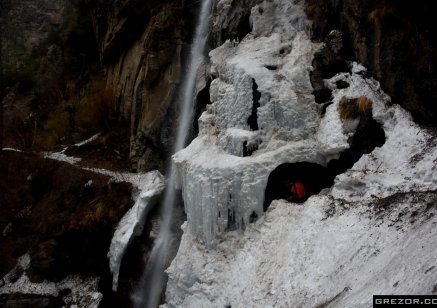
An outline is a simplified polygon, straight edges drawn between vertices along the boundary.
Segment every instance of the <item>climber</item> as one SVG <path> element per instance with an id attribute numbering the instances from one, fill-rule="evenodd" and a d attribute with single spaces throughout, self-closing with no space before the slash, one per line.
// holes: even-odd
<path id="1" fill-rule="evenodd" d="M 287 199 L 287 201 L 292 202 L 302 202 L 306 199 L 306 194 L 304 186 L 301 181 L 296 181 L 294 182 L 287 182 L 287 184 L 289 191 L 290 195 Z"/>

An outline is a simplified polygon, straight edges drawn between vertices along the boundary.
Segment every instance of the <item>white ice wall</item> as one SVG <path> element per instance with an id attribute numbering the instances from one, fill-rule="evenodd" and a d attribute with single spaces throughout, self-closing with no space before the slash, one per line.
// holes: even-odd
<path id="1" fill-rule="evenodd" d="M 329 144 L 322 147 L 317 133 L 320 125 L 318 107 L 314 100 L 309 76 L 313 55 L 321 46 L 310 41 L 309 34 L 310 25 L 306 18 L 300 1 L 276 0 L 266 1 L 254 6 L 250 12 L 254 30 L 237 44 L 228 41 L 210 53 L 212 75 L 217 77 L 212 81 L 210 89 L 211 104 L 199 119 L 200 133 L 191 145 L 174 155 L 174 161 L 178 184 L 183 190 L 183 195 L 188 218 L 188 229 L 200 239 L 210 244 L 228 228 L 229 212 L 238 229 L 242 229 L 249 224 L 249 217 L 254 212 L 260 217 L 263 213 L 264 192 L 270 172 L 280 164 L 305 161 L 325 165 L 328 160 L 347 147 L 347 143 L 331 148 Z M 261 92 L 260 106 L 257 110 L 259 131 L 251 131 L 247 121 L 252 112 L 253 100 L 253 79 Z M 259 149 L 249 157 L 243 157 L 243 142 L 247 142 L 248 146 L 259 145 Z M 337 125 L 335 134 L 342 134 L 342 127 Z M 275 66 L 275 71 L 266 67 Z"/>

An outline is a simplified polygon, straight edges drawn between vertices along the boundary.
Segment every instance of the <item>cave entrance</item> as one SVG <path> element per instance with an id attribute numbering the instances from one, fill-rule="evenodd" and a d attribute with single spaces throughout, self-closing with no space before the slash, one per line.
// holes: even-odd
<path id="1" fill-rule="evenodd" d="M 287 182 L 293 182 L 300 181 L 305 188 L 306 196 L 301 202 L 304 202 L 310 196 L 319 193 L 323 188 L 330 187 L 333 183 L 333 178 L 329 173 L 328 168 L 314 163 L 304 162 L 299 162 L 295 163 L 287 163 L 280 165 L 274 170 L 271 173 L 268 179 L 268 182 L 265 193 L 264 210 L 265 212 L 273 200 L 280 199 L 287 199 L 290 195 L 290 188 Z"/>
<path id="2" fill-rule="evenodd" d="M 270 173 L 265 193 L 264 205 L 263 206 L 265 212 L 273 200 L 282 199 L 286 199 L 291 195 L 290 188 L 287 182 L 301 181 L 305 188 L 306 196 L 300 203 L 305 202 L 311 195 L 318 194 L 323 188 L 327 188 L 333 185 L 335 177 L 350 168 L 360 159 L 362 155 L 370 153 L 377 147 L 382 146 L 385 142 L 385 134 L 380 124 L 375 121 L 371 116 L 363 116 L 360 120 L 355 133 L 350 143 L 350 148 L 341 153 L 339 159 L 331 160 L 326 167 L 313 163 L 306 162 L 286 163 L 280 165 Z"/>

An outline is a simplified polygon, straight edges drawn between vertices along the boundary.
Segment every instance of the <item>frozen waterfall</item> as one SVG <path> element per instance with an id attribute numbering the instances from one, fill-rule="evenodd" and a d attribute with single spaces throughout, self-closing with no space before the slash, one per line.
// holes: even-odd
<path id="1" fill-rule="evenodd" d="M 165 280 L 165 275 L 164 271 L 167 263 L 169 250 L 172 239 L 170 234 L 171 221 L 174 204 L 176 199 L 174 185 L 173 173 L 169 171 L 168 185 L 164 194 L 162 205 L 162 216 L 163 220 L 161 225 L 159 234 L 139 286 L 133 296 L 134 307 L 140 308 L 147 307 L 154 308 L 158 306 L 162 290 Z M 196 78 L 199 67 L 204 59 L 204 54 L 209 32 L 209 18 L 212 8 L 213 0 L 203 0 L 201 4 L 200 12 L 192 44 L 179 94 L 180 96 L 177 100 L 180 116 L 179 116 L 177 133 L 173 150 L 176 152 L 180 150 L 185 146 L 193 117 Z"/>

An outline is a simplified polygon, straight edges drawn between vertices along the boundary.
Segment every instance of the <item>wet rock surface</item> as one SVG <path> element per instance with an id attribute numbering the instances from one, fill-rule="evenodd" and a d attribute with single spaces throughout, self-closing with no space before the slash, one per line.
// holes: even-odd
<path id="1" fill-rule="evenodd" d="M 392 103 L 399 104 L 412 113 L 416 123 L 435 126 L 437 122 L 437 92 L 436 87 L 437 43 L 435 39 L 437 35 L 434 24 L 433 1 L 423 1 L 419 3 L 412 3 L 408 1 L 357 1 L 353 0 L 339 1 L 322 1 L 310 0 L 305 3 L 308 16 L 313 22 L 313 38 L 318 41 L 325 42 L 328 49 L 332 40 L 330 34 L 333 29 L 341 31 L 343 39 L 343 48 L 339 54 L 344 60 L 350 60 L 358 61 L 369 69 L 369 74 L 381 82 L 382 88 L 392 99 Z M 330 52 L 324 52 L 324 58 L 331 59 Z M 332 59 L 327 67 L 334 65 L 336 61 Z M 316 57 L 315 62 L 317 72 L 318 61 Z"/>

